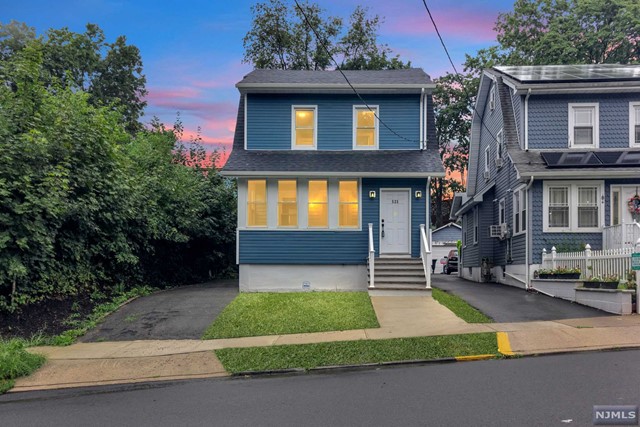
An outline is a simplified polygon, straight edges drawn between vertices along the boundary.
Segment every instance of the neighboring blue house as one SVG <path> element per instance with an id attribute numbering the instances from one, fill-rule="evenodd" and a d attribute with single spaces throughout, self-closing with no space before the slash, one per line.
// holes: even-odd
<path id="1" fill-rule="evenodd" d="M 437 260 L 435 271 L 438 272 L 443 272 L 443 266 L 442 262 L 443 258 L 449 254 L 450 250 L 457 248 L 457 243 L 462 237 L 461 226 L 453 222 L 450 222 L 433 231 L 431 239 L 432 241 L 432 259 Z"/>
<path id="2" fill-rule="evenodd" d="M 640 189 L 640 66 L 623 65 L 502 66 L 485 70 L 481 78 L 471 132 L 468 187 L 466 193 L 456 194 L 452 210 L 454 218 L 461 217 L 463 226 L 462 276 L 477 281 L 490 280 L 523 287 L 528 286 L 533 273 L 540 266 L 543 249 L 578 250 L 587 242 L 594 249 L 619 247 L 632 244 L 639 228 L 632 223 L 636 218 L 629 207 Z"/>
<path id="3" fill-rule="evenodd" d="M 373 248 L 375 255 L 369 263 L 374 267 L 376 288 L 424 287 L 428 283 L 421 259 L 426 257 L 420 227 L 429 216 L 429 179 L 445 176 L 437 148 L 432 96 L 434 84 L 422 69 L 376 71 L 344 71 L 356 94 L 338 71 L 254 70 L 236 85 L 241 95 L 232 153 L 222 171 L 224 175 L 238 178 L 238 204 L 237 254 L 241 291 L 314 290 L 366 290 L 370 282 L 367 265 Z M 404 277 L 393 276 L 389 270 L 406 267 Z"/>

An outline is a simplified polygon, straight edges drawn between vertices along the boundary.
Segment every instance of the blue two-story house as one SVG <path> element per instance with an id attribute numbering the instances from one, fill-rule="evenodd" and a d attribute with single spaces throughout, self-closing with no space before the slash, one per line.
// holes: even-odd
<path id="1" fill-rule="evenodd" d="M 238 194 L 237 261 L 239 265 L 240 289 L 244 291 L 365 290 L 369 287 L 429 287 L 425 265 L 430 246 L 428 240 L 429 180 L 445 175 L 437 147 L 432 97 L 434 83 L 422 69 L 377 71 L 344 71 L 347 80 L 339 71 L 254 70 L 239 81 L 240 100 L 232 152 L 222 171 L 224 175 L 237 178 Z"/>
<path id="2" fill-rule="evenodd" d="M 452 211 L 454 217 L 462 217 L 463 243 L 460 275 L 476 281 L 495 281 L 528 288 L 534 272 L 540 267 L 543 250 L 578 251 L 588 243 L 592 249 L 607 249 L 631 245 L 639 236 L 640 226 L 635 224 L 640 208 L 640 65 L 567 65 L 563 66 L 500 66 L 485 70 L 482 74 L 472 123 L 467 192 L 455 195 Z"/>

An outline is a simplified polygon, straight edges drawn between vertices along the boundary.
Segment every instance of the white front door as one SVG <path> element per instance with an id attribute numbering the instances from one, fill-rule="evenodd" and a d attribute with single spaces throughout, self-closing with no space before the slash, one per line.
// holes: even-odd
<path id="1" fill-rule="evenodd" d="M 409 190 L 380 190 L 380 254 L 410 254 L 410 221 Z"/>
<path id="2" fill-rule="evenodd" d="M 639 193 L 639 186 L 611 186 L 611 219 L 610 221 L 611 225 L 623 224 L 632 224 L 634 220 L 634 216 L 629 209 L 629 200 Z"/>

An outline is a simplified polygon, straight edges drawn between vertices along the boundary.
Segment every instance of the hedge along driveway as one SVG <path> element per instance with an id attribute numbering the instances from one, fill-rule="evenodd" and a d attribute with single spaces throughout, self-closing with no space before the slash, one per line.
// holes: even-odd
<path id="1" fill-rule="evenodd" d="M 303 293 L 244 293 L 237 296 L 203 334 L 203 339 L 233 338 L 238 337 L 336 331 L 355 329 L 378 328 L 379 324 L 368 294 L 364 292 L 331 292 Z"/>

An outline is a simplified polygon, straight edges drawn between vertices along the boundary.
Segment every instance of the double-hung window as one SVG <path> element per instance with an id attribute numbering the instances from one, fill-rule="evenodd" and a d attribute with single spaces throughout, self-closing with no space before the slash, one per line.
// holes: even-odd
<path id="1" fill-rule="evenodd" d="M 630 147 L 635 148 L 640 148 L 640 102 L 630 102 L 629 107 L 629 121 L 630 125 L 629 134 Z"/>
<path id="2" fill-rule="evenodd" d="M 315 149 L 317 144 L 317 106 L 294 106 L 292 108 L 293 112 L 292 117 L 292 149 Z"/>
<path id="3" fill-rule="evenodd" d="M 600 232 L 603 222 L 603 212 L 601 200 L 603 193 L 603 186 L 601 181 L 585 181 L 581 182 L 543 183 L 543 203 L 545 211 L 544 232 Z"/>
<path id="4" fill-rule="evenodd" d="M 338 210 L 338 223 L 339 227 L 350 228 L 355 228 L 359 226 L 359 208 L 358 185 L 358 181 L 354 180 L 346 180 L 338 182 L 338 199 L 339 203 Z"/>
<path id="5" fill-rule="evenodd" d="M 267 227 L 267 201 L 266 180 L 262 180 L 249 180 L 247 184 L 247 225 L 251 227 Z"/>
<path id="6" fill-rule="evenodd" d="M 505 224 L 506 224 L 506 203 L 504 198 L 499 201 L 499 223 L 500 225 Z"/>
<path id="7" fill-rule="evenodd" d="M 496 85 L 494 84 L 492 84 L 489 94 L 489 105 L 490 111 L 493 111 L 495 109 L 496 101 Z"/>
<path id="8" fill-rule="evenodd" d="M 298 205 L 297 204 L 297 184 L 296 180 L 278 180 L 278 227 L 295 227 L 298 225 L 297 216 Z"/>
<path id="9" fill-rule="evenodd" d="M 599 144 L 599 107 L 597 103 L 569 103 L 569 147 L 583 149 L 594 148 L 598 148 Z"/>
<path id="10" fill-rule="evenodd" d="M 308 224 L 309 228 L 324 228 L 328 227 L 328 193 L 327 180 L 308 180 Z"/>
<path id="11" fill-rule="evenodd" d="M 485 148 L 484 163 L 484 177 L 487 181 L 490 177 L 490 148 L 489 146 Z"/>
<path id="12" fill-rule="evenodd" d="M 527 222 L 526 215 L 526 209 L 527 205 L 526 196 L 526 189 L 522 187 L 513 191 L 513 220 L 514 236 L 522 232 L 526 231 Z"/>
<path id="13" fill-rule="evenodd" d="M 502 167 L 503 163 L 504 152 L 503 131 L 501 130 L 497 133 L 496 140 L 496 157 L 495 161 L 496 163 L 496 167 L 498 168 Z"/>
<path id="14" fill-rule="evenodd" d="M 353 129 L 354 149 L 378 149 L 378 121 L 376 116 L 378 116 L 378 106 L 354 106 L 353 115 Z"/>

